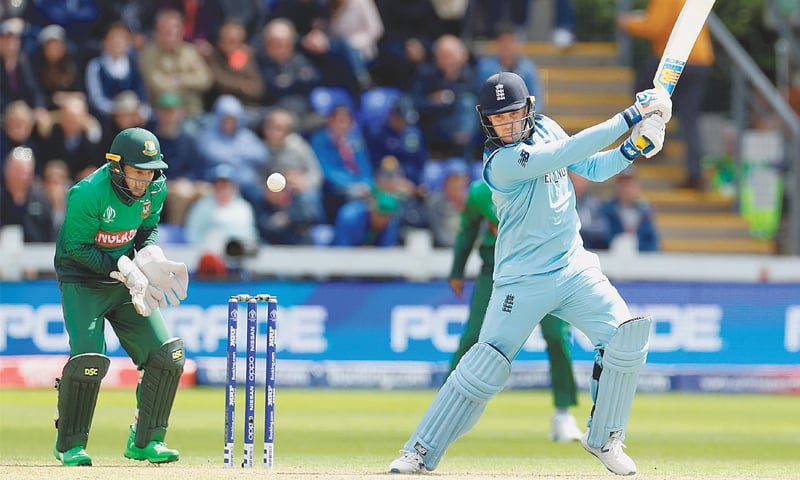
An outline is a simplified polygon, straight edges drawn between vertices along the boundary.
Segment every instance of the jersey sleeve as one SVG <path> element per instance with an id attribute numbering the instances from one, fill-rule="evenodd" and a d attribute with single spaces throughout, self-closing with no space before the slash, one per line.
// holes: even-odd
<path id="1" fill-rule="evenodd" d="M 76 187 L 69 190 L 66 212 L 61 234 L 63 238 L 64 251 L 74 261 L 97 273 L 108 275 L 116 269 L 116 259 L 108 253 L 96 246 L 94 241 L 101 224 L 100 217 L 101 207 L 100 198 L 92 193 L 91 189 L 83 187 Z"/>
<path id="2" fill-rule="evenodd" d="M 537 141 L 532 144 L 524 143 L 496 150 L 487 160 L 483 176 L 494 188 L 501 189 L 512 188 L 516 183 L 527 181 L 593 157 L 592 163 L 604 159 L 606 155 L 596 156 L 598 152 L 614 142 L 629 129 L 622 115 L 618 114 L 608 120 L 588 128 L 574 135 L 548 140 L 558 136 L 557 131 L 547 133 L 544 141 Z M 541 128 L 560 129 L 556 123 L 548 120 L 547 122 L 537 122 L 537 129 Z M 615 173 L 622 169 L 615 163 L 603 167 Z M 615 149 L 618 153 L 610 153 L 625 158 Z"/>
<path id="3" fill-rule="evenodd" d="M 469 256 L 480 233 L 481 223 L 484 218 L 477 198 L 479 194 L 475 182 L 471 185 L 466 202 L 460 218 L 460 224 L 453 247 L 453 259 L 449 278 L 453 278 L 464 279 L 464 272 Z"/>

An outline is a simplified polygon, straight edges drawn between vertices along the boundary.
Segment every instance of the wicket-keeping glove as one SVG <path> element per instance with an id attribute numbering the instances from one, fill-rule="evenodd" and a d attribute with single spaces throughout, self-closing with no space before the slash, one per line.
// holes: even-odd
<path id="1" fill-rule="evenodd" d="M 110 274 L 111 277 L 123 283 L 129 290 L 134 308 L 141 316 L 149 316 L 152 312 L 154 308 L 157 308 L 157 303 L 153 306 L 153 299 L 147 293 L 149 282 L 144 274 L 133 262 L 129 257 L 122 255 L 117 262 L 118 271 L 112 271 Z"/>
<path id="2" fill-rule="evenodd" d="M 672 114 L 672 102 L 669 94 L 663 88 L 653 88 L 636 93 L 635 103 L 622 112 L 625 119 L 629 127 L 634 126 L 645 118 L 657 113 L 666 122 L 670 121 Z"/>
<path id="3" fill-rule="evenodd" d="M 183 263 L 167 260 L 161 248 L 156 245 L 149 245 L 136 252 L 135 263 L 144 274 L 151 285 L 163 292 L 162 298 L 166 298 L 171 306 L 179 305 L 181 300 L 186 299 L 189 279 L 187 266 Z M 161 306 L 166 306 L 165 300 Z"/>

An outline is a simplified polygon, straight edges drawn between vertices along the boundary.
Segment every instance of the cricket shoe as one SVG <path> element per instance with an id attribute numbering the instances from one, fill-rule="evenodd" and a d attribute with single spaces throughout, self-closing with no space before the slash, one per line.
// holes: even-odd
<path id="1" fill-rule="evenodd" d="M 92 460 L 86 452 L 83 446 L 76 446 L 64 452 L 60 452 L 55 445 L 53 452 L 55 457 L 60 461 L 63 466 L 92 466 Z"/>
<path id="2" fill-rule="evenodd" d="M 398 474 L 422 474 L 428 471 L 421 456 L 415 451 L 400 450 L 401 456 L 390 463 L 389 473 Z"/>
<path id="3" fill-rule="evenodd" d="M 615 474 L 623 476 L 636 475 L 636 466 L 634 462 L 622 449 L 627 448 L 620 439 L 621 433 L 619 431 L 611 433 L 608 441 L 601 448 L 594 448 L 588 445 L 587 441 L 588 435 L 588 430 L 581 438 L 581 444 L 585 450 L 598 458 L 608 470 Z"/>
<path id="4" fill-rule="evenodd" d="M 583 433 L 579 428 L 573 415 L 568 412 L 563 412 L 559 413 L 555 413 L 552 419 L 552 428 L 550 436 L 550 439 L 556 442 L 566 443 L 578 440 L 582 437 Z"/>
<path id="5" fill-rule="evenodd" d="M 146 460 L 152 463 L 167 463 L 174 462 L 179 460 L 179 453 L 177 450 L 168 448 L 164 442 L 158 441 L 150 441 L 144 448 L 140 448 L 135 445 L 135 432 L 131 429 L 124 454 L 124 457 L 135 460 Z"/>

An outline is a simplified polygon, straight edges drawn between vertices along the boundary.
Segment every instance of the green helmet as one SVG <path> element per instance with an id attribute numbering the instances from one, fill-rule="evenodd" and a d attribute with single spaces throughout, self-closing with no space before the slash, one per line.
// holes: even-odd
<path id="1" fill-rule="evenodd" d="M 112 162 L 123 163 L 140 169 L 149 170 L 160 170 L 167 169 L 168 165 L 163 160 L 163 156 L 160 149 L 160 145 L 158 140 L 154 134 L 148 130 L 137 127 L 126 129 L 118 133 L 114 139 L 110 147 L 110 151 L 106 154 L 106 159 Z"/>
<path id="2" fill-rule="evenodd" d="M 169 167 L 164 161 L 161 153 L 159 141 L 153 133 L 143 128 L 134 127 L 126 129 L 117 134 L 105 156 L 108 162 L 112 185 L 122 200 L 129 205 L 135 202 L 148 202 L 151 195 L 158 192 L 164 187 L 165 179 L 162 171 Z M 145 195 L 135 195 L 127 184 L 123 165 L 143 170 L 156 170 Z"/>

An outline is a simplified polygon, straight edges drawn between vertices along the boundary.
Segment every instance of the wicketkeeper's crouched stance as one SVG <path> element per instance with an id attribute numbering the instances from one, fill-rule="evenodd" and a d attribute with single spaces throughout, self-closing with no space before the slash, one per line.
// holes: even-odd
<path id="1" fill-rule="evenodd" d="M 565 320 L 583 332 L 597 349 L 592 385 L 594 406 L 581 444 L 612 472 L 623 476 L 637 473 L 633 460 L 623 450 L 625 433 L 639 372 L 645 362 L 651 323 L 650 317 L 633 318 L 624 300 L 602 272 L 597 255 L 583 249 L 574 191 L 567 170 L 594 181 L 603 181 L 624 169 L 641 155 L 649 158 L 662 149 L 665 126 L 671 115 L 671 102 L 666 91 L 653 89 L 638 93 L 632 107 L 608 120 L 569 137 L 555 121 L 534 112 L 534 102 L 520 76 L 507 71 L 488 77 L 481 90 L 478 112 L 486 138 L 482 178 L 490 188 L 499 219 L 493 289 L 478 341 L 461 359 L 388 470 L 392 473 L 422 473 L 436 468 L 450 444 L 474 426 L 491 398 L 503 388 L 511 372 L 511 363 L 539 321 L 548 313 Z M 632 129 L 618 149 L 602 150 Z M 641 151 L 634 143 L 641 135 L 649 142 Z"/>
<path id="2" fill-rule="evenodd" d="M 69 189 L 66 216 L 57 241 L 55 260 L 66 328 L 69 336 L 70 356 L 56 385 L 58 396 L 57 434 L 53 454 L 64 466 L 92 465 L 86 448 L 101 381 L 108 372 L 110 360 L 105 354 L 104 323 L 108 320 L 124 349 L 142 372 L 137 389 L 137 411 L 124 452 L 124 457 L 156 463 L 172 462 L 179 460 L 179 452 L 166 446 L 164 442 L 171 410 L 185 362 L 182 339 L 170 337 L 159 308 L 177 304 L 187 296 L 188 274 L 185 264 L 167 260 L 157 242 L 157 226 L 166 196 L 166 181 L 162 171 L 166 169 L 157 138 L 147 129 L 133 128 L 121 131 L 115 138 L 106 157 L 108 163 Z"/>

